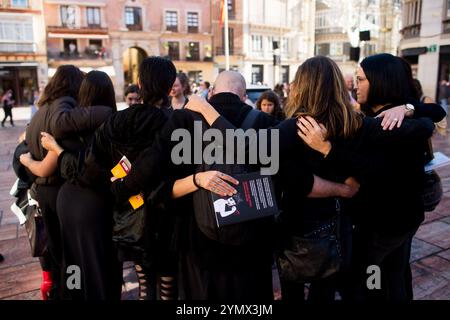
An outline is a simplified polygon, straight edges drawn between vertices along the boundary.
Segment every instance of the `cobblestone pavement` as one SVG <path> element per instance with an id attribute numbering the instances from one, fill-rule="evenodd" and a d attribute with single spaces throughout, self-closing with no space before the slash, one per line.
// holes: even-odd
<path id="1" fill-rule="evenodd" d="M 23 227 L 19 226 L 17 218 L 9 209 L 13 199 L 8 193 L 15 180 L 11 164 L 12 155 L 18 137 L 25 128 L 26 121 L 18 120 L 15 128 L 0 128 L 0 253 L 4 255 L 5 261 L 0 264 L 0 299 L 29 299 L 36 300 L 40 299 L 39 287 L 41 280 L 41 272 L 38 259 L 30 257 L 30 250 L 26 233 Z M 428 300 L 450 300 L 450 166 L 438 169 L 444 188 L 444 196 L 441 202 L 434 212 L 426 213 L 426 219 L 418 231 L 414 240 L 411 260 L 413 273 L 415 299 Z M 123 299 L 137 299 L 137 278 L 132 264 L 124 264 L 124 274 Z M 434 150 L 450 155 L 450 132 L 445 136 L 436 135 L 433 139 Z M 276 298 L 280 297 L 277 283 L 275 287 Z"/>

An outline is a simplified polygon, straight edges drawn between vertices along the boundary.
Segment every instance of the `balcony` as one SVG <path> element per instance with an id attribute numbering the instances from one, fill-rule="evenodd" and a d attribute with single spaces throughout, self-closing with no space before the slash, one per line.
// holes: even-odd
<path id="1" fill-rule="evenodd" d="M 225 54 L 225 48 L 223 47 L 216 47 L 216 56 L 226 55 Z M 235 55 L 239 54 L 235 48 L 231 47 L 229 49 L 229 55 Z"/>
<path id="2" fill-rule="evenodd" d="M 109 59 L 110 55 L 108 51 L 102 48 L 96 50 L 92 50 L 87 47 L 84 52 L 69 52 L 69 50 L 65 50 L 60 52 L 48 52 L 48 58 L 56 60 L 99 60 L 101 61 Z"/>
<path id="3" fill-rule="evenodd" d="M 17 53 L 35 53 L 36 51 L 36 44 L 34 43 L 19 43 L 1 42 L 0 45 L 0 52 Z"/>
<path id="4" fill-rule="evenodd" d="M 47 29 L 48 32 L 57 33 L 61 33 L 82 34 L 108 34 L 108 28 L 103 28 L 97 25 L 93 25 L 89 26 L 79 26 L 75 27 L 63 26 L 48 26 Z"/>
<path id="5" fill-rule="evenodd" d="M 315 29 L 315 34 L 317 35 L 326 34 L 330 34 L 343 33 L 344 29 L 341 27 L 330 27 L 326 28 L 321 28 Z"/>
<path id="6" fill-rule="evenodd" d="M 404 39 L 408 39 L 415 38 L 420 36 L 421 24 L 413 24 L 415 25 L 411 25 L 407 26 L 401 30 L 401 32 L 403 36 Z"/>

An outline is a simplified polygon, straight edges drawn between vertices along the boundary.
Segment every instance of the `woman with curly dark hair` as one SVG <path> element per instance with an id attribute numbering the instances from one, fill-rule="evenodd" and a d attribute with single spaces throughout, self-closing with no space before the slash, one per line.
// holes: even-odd
<path id="1" fill-rule="evenodd" d="M 280 99 L 278 95 L 273 91 L 272 90 L 268 90 L 263 93 L 262 94 L 259 98 L 256 103 L 256 108 L 261 111 L 271 115 L 278 119 L 279 120 L 283 120 L 285 119 L 285 115 L 281 107 Z"/>

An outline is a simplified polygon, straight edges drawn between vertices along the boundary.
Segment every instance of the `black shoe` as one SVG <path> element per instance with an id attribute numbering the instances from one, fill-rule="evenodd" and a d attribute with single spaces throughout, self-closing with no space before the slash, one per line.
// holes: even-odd
<path id="1" fill-rule="evenodd" d="M 3 255 L 0 254 L 0 263 L 4 261 L 4 259 Z"/>
<path id="2" fill-rule="evenodd" d="M 2 127 L 5 127 L 4 122 L 1 123 Z"/>

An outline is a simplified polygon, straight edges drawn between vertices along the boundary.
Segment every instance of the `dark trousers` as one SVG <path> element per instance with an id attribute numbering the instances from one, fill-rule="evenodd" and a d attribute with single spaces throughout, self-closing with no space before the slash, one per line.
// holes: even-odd
<path id="1" fill-rule="evenodd" d="M 61 265 L 62 251 L 60 230 L 60 226 L 56 210 L 56 200 L 60 186 L 37 185 L 37 192 L 36 196 L 42 213 L 47 234 L 48 247 L 49 257 L 46 257 L 46 264 L 50 269 L 53 284 L 49 298 L 59 300 L 61 297 Z"/>
<path id="2" fill-rule="evenodd" d="M 349 278 L 348 283 L 351 285 L 345 293 L 345 298 L 350 300 L 363 301 L 410 301 L 412 298 L 412 280 L 410 266 L 409 262 L 411 250 L 411 241 L 417 229 L 405 233 L 400 235 L 390 235 L 382 234 L 360 227 L 356 227 L 354 233 L 352 270 L 349 274 Z M 369 289 L 367 285 L 367 280 L 374 273 L 368 273 L 367 268 L 372 265 L 379 266 L 381 273 L 381 289 Z"/>
<path id="3" fill-rule="evenodd" d="M 3 120 L 2 121 L 2 126 L 4 126 L 4 124 L 8 117 L 10 118 L 10 121 L 11 125 L 14 125 L 12 114 L 12 107 L 3 107 L 4 113 L 5 115 Z"/>

